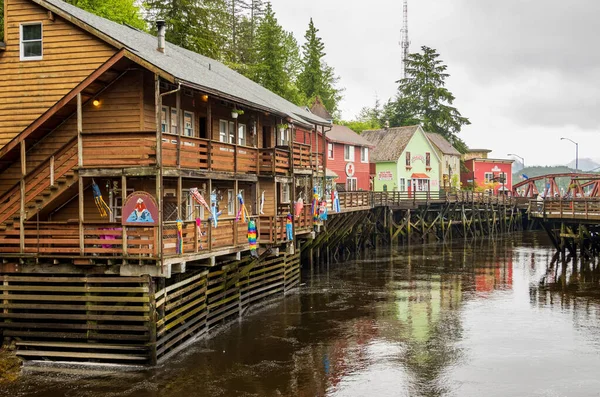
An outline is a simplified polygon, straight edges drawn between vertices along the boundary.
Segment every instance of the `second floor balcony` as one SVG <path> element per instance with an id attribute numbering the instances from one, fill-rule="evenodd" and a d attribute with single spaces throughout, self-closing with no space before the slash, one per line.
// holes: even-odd
<path id="1" fill-rule="evenodd" d="M 323 172 L 323 154 L 313 152 L 310 145 L 295 142 L 288 146 L 280 146 L 268 148 L 261 148 L 238 145 L 207 139 L 169 134 L 162 134 L 162 165 L 165 167 L 240 174 L 269 175 L 290 175 L 294 173 Z M 119 168 L 153 166 L 157 165 L 156 132 L 145 132 L 126 134 L 86 133 L 82 136 L 83 158 L 83 168 Z"/>

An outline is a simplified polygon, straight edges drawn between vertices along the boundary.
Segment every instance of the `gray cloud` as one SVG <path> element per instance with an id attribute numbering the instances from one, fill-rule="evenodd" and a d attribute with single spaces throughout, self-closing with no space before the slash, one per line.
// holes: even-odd
<path id="1" fill-rule="evenodd" d="M 450 78 L 447 85 L 457 98 L 455 104 L 463 114 L 471 119 L 472 125 L 466 127 L 461 135 L 472 146 L 486 146 L 494 150 L 494 155 L 500 157 L 514 151 L 527 158 L 529 163 L 566 163 L 574 157 L 571 148 L 558 138 L 566 134 L 580 143 L 580 157 L 594 157 L 600 125 L 596 103 L 600 103 L 600 88 L 596 82 L 600 77 L 600 52 L 595 49 L 596 37 L 600 37 L 600 25 L 596 22 L 600 11 L 600 1 L 594 0 L 409 0 L 409 28 L 412 51 L 417 51 L 422 44 L 436 48 L 449 68 Z M 281 23 L 301 41 L 310 17 L 314 18 L 326 45 L 328 63 L 335 67 L 346 90 L 342 109 L 344 118 L 351 118 L 364 106 L 372 105 L 376 94 L 384 100 L 394 95 L 400 70 L 400 48 L 398 44 L 402 18 L 402 0 L 305 0 L 301 2 L 286 0 L 271 0 Z"/>

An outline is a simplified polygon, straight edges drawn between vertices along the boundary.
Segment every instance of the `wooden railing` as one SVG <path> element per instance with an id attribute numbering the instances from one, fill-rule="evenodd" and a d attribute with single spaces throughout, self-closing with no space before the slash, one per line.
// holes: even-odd
<path id="1" fill-rule="evenodd" d="M 211 141 L 210 144 L 210 153 L 211 161 L 210 170 L 214 171 L 229 172 L 235 172 L 235 145 L 221 142 Z"/>
<path id="2" fill-rule="evenodd" d="M 254 148 L 247 147 L 241 146 L 236 146 L 236 154 L 237 172 L 239 173 L 258 174 L 258 149 Z"/>
<path id="3" fill-rule="evenodd" d="M 275 174 L 282 175 L 288 174 L 290 169 L 290 151 L 278 148 L 274 148 L 274 162 L 275 160 L 274 170 Z"/>
<path id="4" fill-rule="evenodd" d="M 53 155 L 30 172 L 25 177 L 25 203 L 26 207 L 47 189 L 54 185 L 57 180 L 73 170 L 78 161 L 77 156 L 77 140 L 74 138 L 69 141 Z M 20 202 L 21 198 L 20 187 L 20 183 L 17 183 L 0 198 L 0 223 L 2 223 L 20 211 Z"/>
<path id="5" fill-rule="evenodd" d="M 208 163 L 209 141 L 205 139 L 195 138 L 182 136 L 179 151 L 180 166 L 184 168 L 199 169 L 208 169 Z M 162 150 L 163 166 L 177 167 L 177 149 L 178 136 L 174 135 L 163 134 Z"/>
<path id="6" fill-rule="evenodd" d="M 287 216 L 282 215 L 278 216 L 260 216 L 257 223 L 258 227 L 258 239 L 259 243 L 270 243 L 275 244 L 287 241 L 286 234 L 286 226 Z"/>
<path id="7" fill-rule="evenodd" d="M 571 200 L 555 199 L 533 200 L 529 200 L 529 212 L 531 216 L 540 218 L 553 219 L 591 220 L 600 220 L 600 198 L 576 198 Z"/>
<path id="8" fill-rule="evenodd" d="M 294 218 L 294 228 L 296 233 L 308 231 L 312 230 L 313 224 L 312 216 L 311 211 L 311 205 L 305 205 L 300 216 Z"/>
<path id="9" fill-rule="evenodd" d="M 294 170 L 311 170 L 311 159 L 310 152 L 311 148 L 310 145 L 294 142 L 293 145 L 293 166 Z"/>
<path id="10" fill-rule="evenodd" d="M 156 241 L 155 227 L 125 226 L 127 247 L 123 250 L 123 238 L 124 228 L 118 223 L 84 223 L 83 228 L 84 235 L 83 254 L 80 248 L 79 224 L 70 222 L 27 222 L 24 229 L 25 239 L 24 253 L 31 254 L 37 254 L 45 256 L 62 255 L 75 256 L 79 255 L 99 257 L 98 256 L 156 257 L 158 253 Z M 5 230 L 0 239 L 0 253 L 20 253 L 19 230 Z"/>
<path id="11" fill-rule="evenodd" d="M 156 165 L 156 132 L 116 133 L 104 133 L 82 133 L 83 161 L 83 167 L 112 168 L 121 168 L 129 166 L 134 167 Z"/>
<path id="12" fill-rule="evenodd" d="M 313 171 L 320 172 L 324 171 L 323 170 L 323 153 L 319 153 L 313 152 L 312 155 L 313 162 L 312 167 Z"/>

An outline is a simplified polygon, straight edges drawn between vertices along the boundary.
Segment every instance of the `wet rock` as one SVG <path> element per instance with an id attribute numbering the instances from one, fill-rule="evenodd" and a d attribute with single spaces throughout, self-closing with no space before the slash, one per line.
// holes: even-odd
<path id="1" fill-rule="evenodd" d="M 20 372 L 21 365 L 21 361 L 15 354 L 14 350 L 0 349 L 0 385 L 3 384 L 12 382 L 18 379 Z"/>

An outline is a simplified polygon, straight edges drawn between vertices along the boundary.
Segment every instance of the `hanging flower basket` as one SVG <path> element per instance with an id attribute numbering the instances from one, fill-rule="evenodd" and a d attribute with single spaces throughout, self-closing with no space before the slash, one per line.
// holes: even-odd
<path id="1" fill-rule="evenodd" d="M 237 119 L 239 115 L 243 115 L 244 113 L 244 111 L 240 109 L 233 109 L 231 113 L 231 117 L 234 119 Z"/>

